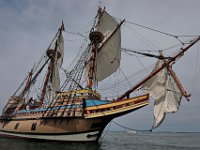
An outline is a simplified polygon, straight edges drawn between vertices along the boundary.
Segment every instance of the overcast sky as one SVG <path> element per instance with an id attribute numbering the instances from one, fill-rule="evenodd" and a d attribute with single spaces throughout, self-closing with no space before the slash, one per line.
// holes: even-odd
<path id="1" fill-rule="evenodd" d="M 92 23 L 92 19 L 95 17 L 99 2 L 95 0 L 20 0 L 0 0 L 0 86 L 0 109 L 2 109 L 10 95 L 12 95 L 33 65 L 33 63 L 39 59 L 41 55 L 46 49 L 58 28 L 62 20 L 64 21 L 66 30 L 73 32 L 82 32 L 84 27 Z M 177 35 L 200 35 L 200 8 L 200 0 L 169 0 L 165 1 L 157 0 L 102 0 L 101 5 L 106 7 L 106 10 L 113 16 L 144 25 L 159 30 Z M 174 67 L 176 72 L 186 90 L 192 94 L 191 102 L 187 102 L 183 99 L 179 112 L 172 115 L 168 115 L 165 121 L 158 130 L 177 131 L 200 131 L 200 76 L 200 49 L 198 42 Z M 152 104 L 142 109 L 119 118 L 116 121 L 128 127 L 138 129 L 150 129 L 153 123 L 153 112 Z M 72 60 L 72 56 L 77 52 L 74 45 L 79 46 L 82 39 L 81 37 L 73 37 L 73 42 L 71 38 L 66 32 L 64 35 L 66 52 L 65 50 L 66 63 Z M 174 44 L 171 40 L 166 40 L 165 38 L 152 35 L 148 32 L 147 36 L 158 48 L 165 48 Z M 130 48 L 140 48 L 138 43 L 129 38 L 125 38 L 124 43 Z M 113 125 L 111 129 L 120 129 Z"/>

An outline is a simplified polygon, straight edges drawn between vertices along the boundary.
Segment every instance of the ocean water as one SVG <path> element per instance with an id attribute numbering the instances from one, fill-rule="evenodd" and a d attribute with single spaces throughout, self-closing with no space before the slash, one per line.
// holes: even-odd
<path id="1" fill-rule="evenodd" d="M 16 139 L 12 139 L 4 138 L 0 137 L 0 150 L 200 150 L 200 133 L 177 133 L 161 132 L 157 133 L 145 132 L 130 133 L 122 132 L 109 132 L 97 143 L 75 143 L 53 142 L 44 142 Z"/>

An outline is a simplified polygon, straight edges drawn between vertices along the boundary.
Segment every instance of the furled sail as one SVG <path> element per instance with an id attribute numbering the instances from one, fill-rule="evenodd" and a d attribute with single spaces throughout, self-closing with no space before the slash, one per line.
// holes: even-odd
<path id="1" fill-rule="evenodd" d="M 121 54 L 121 33 L 119 25 L 115 19 L 111 16 L 104 10 L 101 14 L 101 15 L 98 22 L 96 26 L 96 29 L 104 35 L 104 39 L 101 44 L 100 42 L 99 48 L 97 52 L 96 65 L 96 70 L 95 68 L 96 73 L 96 77 L 97 81 L 101 81 L 108 77 L 109 76 L 117 70 L 120 64 Z M 85 72 L 87 73 L 89 68 L 89 64 L 87 64 L 85 68 Z"/>
<path id="2" fill-rule="evenodd" d="M 60 90 L 60 84 L 59 69 L 60 69 L 63 62 L 64 50 L 64 42 L 62 34 L 62 33 L 61 31 L 58 35 L 57 40 L 55 41 L 57 45 L 55 49 L 56 53 L 55 53 L 53 62 L 52 66 L 51 77 L 51 85 L 53 95 L 55 92 Z"/>
<path id="3" fill-rule="evenodd" d="M 151 97 L 155 100 L 154 103 L 154 114 L 155 122 L 152 128 L 157 128 L 163 121 L 165 119 L 166 113 L 173 113 L 178 111 L 180 104 L 182 96 L 182 93 L 173 77 L 170 73 L 166 67 L 163 69 L 156 75 L 151 79 L 144 84 L 143 84 L 142 88 L 151 95 L 149 96 Z M 158 61 L 155 66 L 154 69 L 155 70 L 160 67 L 164 63 L 162 60 L 158 60 Z"/>

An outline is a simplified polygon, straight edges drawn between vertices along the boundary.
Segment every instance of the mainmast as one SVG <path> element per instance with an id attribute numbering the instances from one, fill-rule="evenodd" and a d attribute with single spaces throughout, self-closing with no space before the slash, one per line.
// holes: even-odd
<path id="1" fill-rule="evenodd" d="M 110 15 L 103 9 L 99 8 L 93 29 L 91 31 L 89 37 L 91 41 L 90 45 L 91 47 L 91 54 L 90 58 L 86 64 L 86 68 L 88 75 L 87 88 L 91 89 L 94 84 L 94 82 L 99 82 L 105 79 L 114 73 L 118 68 L 120 64 L 121 56 L 121 33 L 120 28 L 121 26 L 124 22 L 124 20 L 119 23 L 115 20 L 115 18 Z"/>
<path id="2" fill-rule="evenodd" d="M 99 47 L 99 43 L 101 43 L 103 41 L 104 37 L 102 33 L 98 31 L 97 25 L 99 22 L 99 18 L 100 18 L 102 13 L 102 9 L 100 7 L 98 10 L 97 18 L 98 16 L 95 27 L 92 29 L 89 35 L 89 36 L 91 43 L 89 44 L 93 45 L 90 47 L 92 47 L 91 56 L 89 60 L 89 66 L 88 75 L 87 88 L 92 89 L 93 83 L 94 83 L 95 73 L 96 73 L 95 70 L 96 66 L 97 52 Z"/>

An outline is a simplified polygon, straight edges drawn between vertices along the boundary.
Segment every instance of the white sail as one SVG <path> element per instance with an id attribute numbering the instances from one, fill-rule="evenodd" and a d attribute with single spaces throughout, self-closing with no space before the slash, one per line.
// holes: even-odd
<path id="1" fill-rule="evenodd" d="M 116 71 L 118 68 L 120 64 L 121 54 L 121 32 L 119 27 L 117 30 L 118 31 L 115 31 L 118 25 L 117 21 L 104 10 L 101 17 L 100 18 L 99 23 L 97 26 L 98 31 L 102 32 L 104 36 L 104 41 L 101 43 L 104 43 L 100 48 L 98 51 L 97 56 L 97 70 L 96 76 L 98 81 L 100 81 L 106 78 Z M 109 38 L 109 37 L 113 32 L 115 33 Z"/>
<path id="2" fill-rule="evenodd" d="M 57 59 L 57 65 L 60 70 L 61 67 L 63 62 L 64 52 L 64 41 L 62 33 L 62 31 L 59 35 L 58 40 L 58 44 L 57 51 L 62 55 L 58 58 L 60 59 Z"/>
<path id="3" fill-rule="evenodd" d="M 166 113 L 173 113 L 178 111 L 180 104 L 182 96 L 182 93 L 170 72 L 168 72 L 167 68 L 165 68 L 162 70 L 156 75 L 151 79 L 144 84 L 142 88 L 151 95 L 149 96 L 154 99 L 154 114 L 155 122 L 153 128 L 155 128 L 159 126 L 165 118 Z M 159 60 L 154 68 L 154 70 L 155 70 L 160 67 L 163 63 L 163 61 Z"/>
<path id="4" fill-rule="evenodd" d="M 56 51 L 52 67 L 51 79 L 52 87 L 52 93 L 55 94 L 55 92 L 60 90 L 60 84 L 59 69 L 60 69 L 63 62 L 64 50 L 64 42 L 63 38 L 62 33 L 60 33 L 57 38 L 57 42 L 56 40 L 57 44 Z"/>
<path id="5" fill-rule="evenodd" d="M 97 56 L 97 77 L 98 81 L 100 81 L 106 78 L 116 71 L 118 68 L 120 64 L 121 56 L 121 44 L 120 33 L 120 29 L 117 29 L 117 30 L 107 42 L 100 48 L 98 53 Z"/>
<path id="6" fill-rule="evenodd" d="M 104 39 L 102 43 L 99 46 L 99 48 L 97 52 L 96 69 L 96 77 L 97 81 L 101 81 L 108 77 L 109 76 L 117 70 L 120 64 L 121 56 L 121 33 L 120 28 L 118 28 L 119 23 L 118 25 L 117 21 L 104 10 L 101 15 L 98 23 L 97 24 L 96 29 L 104 35 Z M 85 72 L 87 73 L 89 68 L 89 64 L 88 63 L 85 67 Z"/>

